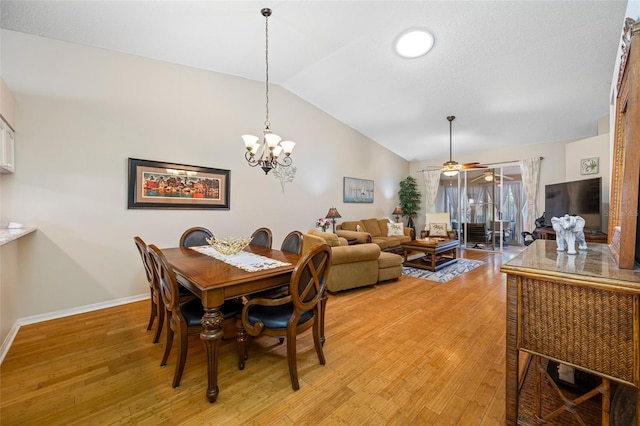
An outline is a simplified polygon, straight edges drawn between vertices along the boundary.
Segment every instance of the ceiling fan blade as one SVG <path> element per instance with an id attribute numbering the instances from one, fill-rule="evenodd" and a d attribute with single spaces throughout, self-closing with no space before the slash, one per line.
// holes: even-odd
<path id="1" fill-rule="evenodd" d="M 461 168 L 464 169 L 485 169 L 489 167 L 479 164 L 481 163 L 475 162 L 473 163 L 465 163 L 461 165 Z"/>
<path id="2" fill-rule="evenodd" d="M 471 180 L 470 183 L 473 183 L 479 180 L 480 180 L 484 179 L 484 175 L 480 175 L 482 176 L 479 176 Z"/>

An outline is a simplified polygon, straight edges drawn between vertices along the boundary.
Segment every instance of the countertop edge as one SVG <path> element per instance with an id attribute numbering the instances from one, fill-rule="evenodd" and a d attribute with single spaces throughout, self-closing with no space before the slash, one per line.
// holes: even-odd
<path id="1" fill-rule="evenodd" d="M 12 241 L 16 240 L 37 230 L 37 227 L 23 227 L 25 228 L 5 229 L 0 229 L 0 246 L 10 243 Z"/>

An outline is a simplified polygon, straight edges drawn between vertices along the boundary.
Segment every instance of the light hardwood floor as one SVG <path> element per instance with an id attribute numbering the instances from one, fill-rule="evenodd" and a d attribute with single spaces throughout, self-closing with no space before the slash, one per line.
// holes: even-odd
<path id="1" fill-rule="evenodd" d="M 220 393 L 217 402 L 210 405 L 205 398 L 206 376 L 204 347 L 197 336 L 190 337 L 189 352 L 181 385 L 174 390 L 171 386 L 176 354 L 175 346 L 166 368 L 158 366 L 164 349 L 164 331 L 159 344 L 152 344 L 152 332 L 147 332 L 149 302 L 140 302 L 22 327 L 0 368 L 0 424 L 7 425 L 133 424 L 166 425 L 304 424 L 349 425 L 409 424 L 442 425 L 504 424 L 505 339 L 505 279 L 498 266 L 514 254 L 498 254 L 464 249 L 461 256 L 483 260 L 486 264 L 445 284 L 405 277 L 397 281 L 331 295 L 327 303 L 326 322 L 325 366 L 319 365 L 309 331 L 298 338 L 298 369 L 301 389 L 294 393 L 289 382 L 285 346 L 266 336 L 252 341 L 245 370 L 238 371 L 235 340 L 227 340 L 222 343 L 219 370 Z"/>

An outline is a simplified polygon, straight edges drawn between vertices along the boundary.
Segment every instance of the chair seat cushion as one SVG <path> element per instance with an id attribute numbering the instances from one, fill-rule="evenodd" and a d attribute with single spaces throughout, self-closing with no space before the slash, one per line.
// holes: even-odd
<path id="1" fill-rule="evenodd" d="M 378 259 L 379 269 L 389 268 L 393 267 L 402 266 L 403 257 L 399 255 L 391 253 L 385 252 L 381 252 Z"/>
<path id="2" fill-rule="evenodd" d="M 283 330 L 287 328 L 287 323 L 293 312 L 293 302 L 278 306 L 267 306 L 255 305 L 250 308 L 248 312 L 248 319 L 251 324 L 255 324 L 257 322 L 262 322 L 266 328 L 273 329 L 279 329 Z M 303 311 L 297 324 L 302 324 L 313 318 L 313 311 Z"/>
<path id="3" fill-rule="evenodd" d="M 201 320 L 204 314 L 204 310 L 200 299 L 194 299 L 180 304 L 180 309 L 187 323 L 187 327 L 196 327 L 201 324 Z M 232 299 L 224 302 L 221 311 L 223 314 L 225 319 L 232 317 L 240 313 L 243 307 L 242 302 L 236 299 Z"/>

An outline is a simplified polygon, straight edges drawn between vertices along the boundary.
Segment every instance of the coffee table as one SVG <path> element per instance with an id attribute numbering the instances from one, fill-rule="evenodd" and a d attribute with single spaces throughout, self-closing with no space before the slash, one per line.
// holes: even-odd
<path id="1" fill-rule="evenodd" d="M 409 266 L 422 269 L 426 269 L 435 272 L 449 265 L 457 262 L 457 253 L 458 241 L 449 239 L 437 238 L 428 238 L 424 239 L 417 239 L 401 245 L 404 253 L 404 259 L 403 266 Z M 416 259 L 408 260 L 408 255 L 412 252 L 423 252 L 426 255 Z"/>

